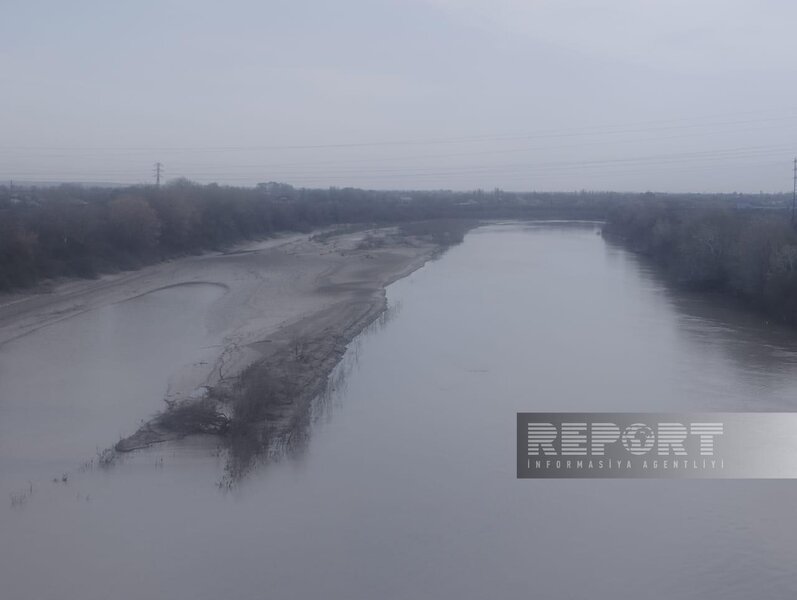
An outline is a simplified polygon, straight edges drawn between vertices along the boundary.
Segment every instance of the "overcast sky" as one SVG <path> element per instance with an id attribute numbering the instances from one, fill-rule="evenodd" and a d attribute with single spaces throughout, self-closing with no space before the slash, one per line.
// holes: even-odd
<path id="1" fill-rule="evenodd" d="M 534 190 L 789 191 L 797 128 L 797 3 L 792 0 L 276 0 L 210 2 L 205 0 L 67 1 L 0 0 L 0 178 L 23 180 L 151 182 L 153 162 L 162 161 L 167 176 L 245 185 L 274 180 L 310 187 L 426 188 Z"/>

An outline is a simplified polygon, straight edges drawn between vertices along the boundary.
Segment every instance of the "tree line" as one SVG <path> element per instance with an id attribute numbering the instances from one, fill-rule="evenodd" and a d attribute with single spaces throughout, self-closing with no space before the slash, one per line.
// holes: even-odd
<path id="1" fill-rule="evenodd" d="M 605 219 L 613 208 L 656 203 L 656 194 L 627 194 L 585 191 L 560 193 L 542 192 L 513 193 L 500 190 L 460 192 L 445 190 L 417 191 L 378 191 L 353 188 L 307 189 L 276 183 L 261 184 L 253 188 L 201 185 L 183 179 L 163 186 L 93 187 L 74 185 L 13 187 L 0 185 L 0 291 L 31 286 L 43 280 L 60 277 L 94 277 L 102 273 L 131 269 L 172 257 L 223 248 L 248 239 L 260 239 L 279 232 L 305 232 L 327 226 L 343 224 L 400 224 L 405 232 L 423 233 L 444 244 L 461 237 L 465 228 L 453 225 L 457 219 L 518 219 L 541 218 Z M 687 195 L 666 195 L 667 201 L 711 205 L 784 206 L 784 196 L 726 194 L 713 196 Z M 633 218 L 624 226 L 618 213 L 614 224 L 633 237 Z M 447 221 L 446 227 L 431 228 L 427 225 L 411 225 L 432 220 Z"/>
<path id="2" fill-rule="evenodd" d="M 268 190 L 204 185 L 180 181 L 163 187 L 89 188 L 68 185 L 49 188 L 35 188 L 12 191 L 0 188 L 0 290 L 29 286 L 43 279 L 65 276 L 92 277 L 104 272 L 134 268 L 170 257 L 221 248 L 242 240 L 260 238 L 282 231 L 309 231 L 318 227 L 339 223 L 393 221 L 411 218 L 432 218 L 441 211 L 431 202 L 422 207 L 406 207 L 401 202 L 358 190 L 338 190 L 298 191 L 288 186 L 270 186 Z"/>
<path id="3" fill-rule="evenodd" d="M 547 195 L 530 199 L 497 192 L 460 193 L 444 191 L 416 192 L 384 192 L 350 188 L 298 189 L 286 184 L 269 183 L 252 188 L 201 185 L 180 179 L 167 185 L 108 188 L 69 185 L 23 188 L 0 185 L 0 291 L 34 285 L 44 279 L 60 277 L 94 277 L 102 273 L 135 268 L 171 257 L 223 248 L 242 240 L 257 239 L 279 232 L 303 232 L 330 225 L 366 223 L 388 224 L 458 217 L 480 218 L 491 217 L 521 218 L 526 214 L 585 214 L 586 210 L 602 212 L 594 200 L 557 198 L 554 208 Z"/>
<path id="4" fill-rule="evenodd" d="M 785 208 L 769 210 L 757 210 L 725 204 L 702 204 L 679 202 L 651 202 L 647 203 L 630 203 L 610 209 L 604 232 L 609 238 L 620 239 L 631 248 L 649 256 L 664 267 L 669 276 L 678 284 L 695 289 L 720 291 L 738 297 L 776 319 L 793 325 L 797 323 L 797 232 L 791 221 L 790 211 Z"/>

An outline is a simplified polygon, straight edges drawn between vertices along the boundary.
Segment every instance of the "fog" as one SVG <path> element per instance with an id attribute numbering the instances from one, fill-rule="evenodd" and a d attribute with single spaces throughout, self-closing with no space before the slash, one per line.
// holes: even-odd
<path id="1" fill-rule="evenodd" d="M 423 188 L 536 190 L 789 191 L 797 120 L 793 68 L 795 3 L 780 1 L 604 1 L 441 0 L 237 1 L 218 3 L 199 0 L 141 1 L 133 3 L 29 1 L 5 0 L 0 25 L 0 72 L 4 76 L 0 103 L 0 178 L 20 181 L 151 182 L 153 162 L 163 162 L 166 178 L 186 177 L 197 181 L 244 185 L 273 180 L 311 187 Z"/>

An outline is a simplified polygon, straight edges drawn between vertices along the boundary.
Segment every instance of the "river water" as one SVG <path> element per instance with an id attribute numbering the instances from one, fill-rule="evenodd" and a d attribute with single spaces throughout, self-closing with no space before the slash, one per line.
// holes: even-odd
<path id="1" fill-rule="evenodd" d="M 780 599 L 797 597 L 797 481 L 667 480 L 516 480 L 515 475 L 515 413 L 521 411 L 797 410 L 797 337 L 721 299 L 673 291 L 640 259 L 605 242 L 593 223 L 499 224 L 470 232 L 464 243 L 389 288 L 390 311 L 355 341 L 333 377 L 334 385 L 314 406 L 305 426 L 282 452 L 274 452 L 240 481 L 225 480 L 226 456 L 213 439 L 196 438 L 139 452 L 104 470 L 89 460 L 157 408 L 176 365 L 202 359 L 202 346 L 213 341 L 202 317 L 225 290 L 207 285 L 166 290 L 53 325 L 0 348 L 0 596 L 11 599 L 204 598 L 317 598 L 343 599 L 494 598 Z"/>

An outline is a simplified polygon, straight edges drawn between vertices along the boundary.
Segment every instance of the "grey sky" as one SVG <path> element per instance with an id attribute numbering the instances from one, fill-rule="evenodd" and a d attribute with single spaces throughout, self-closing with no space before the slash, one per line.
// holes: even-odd
<path id="1" fill-rule="evenodd" d="M 789 189 L 797 119 L 795 64 L 797 3 L 786 0 L 598 0 L 443 0 L 231 1 L 177 0 L 127 2 L 2 0 L 0 27 L 0 177 L 7 179 L 140 182 L 151 180 L 152 163 L 163 161 L 167 176 L 245 185 L 274 179 L 304 186 L 544 190 L 779 191 Z"/>

